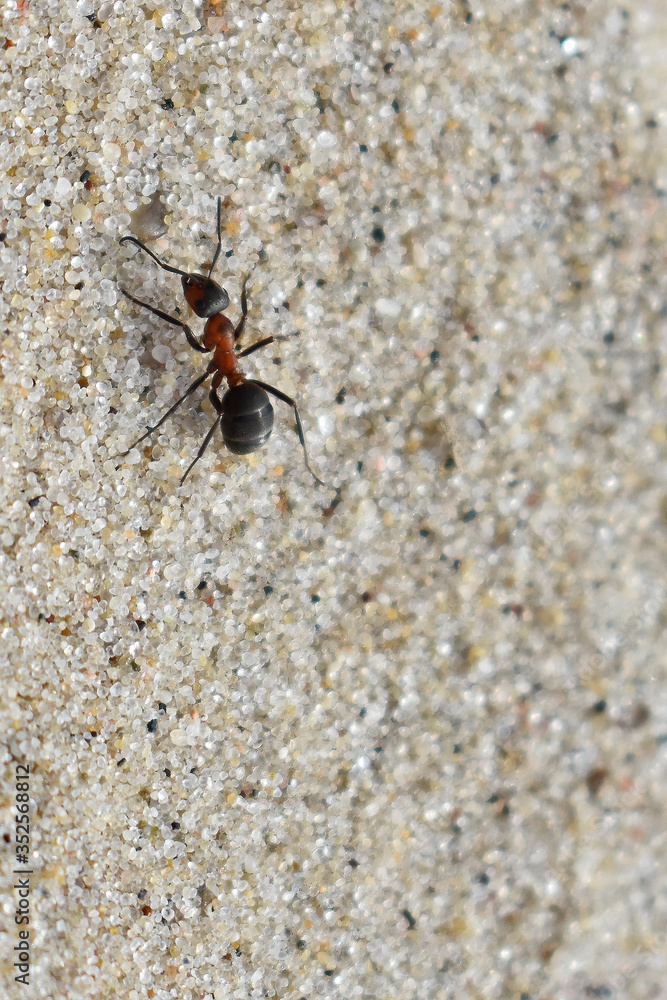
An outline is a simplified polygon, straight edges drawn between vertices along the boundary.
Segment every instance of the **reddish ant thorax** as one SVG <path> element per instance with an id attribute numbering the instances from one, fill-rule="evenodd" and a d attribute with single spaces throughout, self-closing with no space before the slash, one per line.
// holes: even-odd
<path id="1" fill-rule="evenodd" d="M 206 324 L 202 341 L 204 347 L 208 350 L 214 352 L 212 364 L 222 378 L 226 378 L 230 385 L 240 384 L 246 379 L 238 369 L 235 334 L 235 329 L 228 317 L 223 314 L 219 314 L 209 318 Z"/>

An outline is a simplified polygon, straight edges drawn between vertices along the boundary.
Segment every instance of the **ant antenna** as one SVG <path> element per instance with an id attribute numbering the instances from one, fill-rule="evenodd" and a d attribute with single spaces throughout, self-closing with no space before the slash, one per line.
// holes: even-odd
<path id="1" fill-rule="evenodd" d="M 166 264 L 162 261 L 148 248 L 135 237 L 133 236 L 126 236 L 120 239 L 119 243 L 123 244 L 128 242 L 132 243 L 145 252 L 163 269 L 171 273 L 177 274 L 187 278 L 192 277 L 188 273 L 182 270 Z"/>
<path id="2" fill-rule="evenodd" d="M 118 241 L 121 245 L 128 242 L 132 243 L 145 252 L 163 269 L 171 273 L 179 274 L 184 277 L 192 277 L 187 272 L 169 265 L 160 260 L 154 253 L 134 236 L 125 236 Z M 207 276 L 210 277 L 215 267 L 220 255 L 222 247 L 221 228 L 221 221 L 222 199 L 218 197 L 217 202 L 217 246 L 213 260 Z"/>
<path id="3" fill-rule="evenodd" d="M 221 250 L 221 246 L 222 242 L 221 237 L 221 213 L 222 201 L 220 197 L 217 200 L 217 248 L 210 268 L 207 276 L 210 278 L 218 260 Z"/>

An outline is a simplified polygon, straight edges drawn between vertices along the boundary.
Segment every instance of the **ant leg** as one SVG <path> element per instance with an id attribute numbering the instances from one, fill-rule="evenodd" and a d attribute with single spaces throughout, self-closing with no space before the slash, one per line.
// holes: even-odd
<path id="1" fill-rule="evenodd" d="M 162 261 L 150 250 L 134 236 L 125 236 L 118 241 L 121 245 L 127 242 L 132 243 L 145 252 L 163 269 L 171 273 L 179 274 L 183 277 L 190 278 L 192 276 L 182 270 L 166 264 Z"/>
<path id="2" fill-rule="evenodd" d="M 154 426 L 149 427 L 145 433 L 135 441 L 125 452 L 121 453 L 118 457 L 125 457 L 131 450 L 148 437 L 164 423 L 175 411 L 206 379 L 211 374 L 208 369 L 204 374 L 195 380 L 186 391 L 166 413 L 161 418 Z"/>
<path id="3" fill-rule="evenodd" d="M 215 432 L 221 421 L 222 409 L 222 403 L 217 394 L 215 386 L 213 386 L 209 393 L 209 399 L 216 410 L 217 414 L 216 419 L 206 436 L 196 456 L 182 477 L 180 484 L 182 486 L 194 466 L 197 462 L 204 454 Z"/>
<path id="4" fill-rule="evenodd" d="M 250 276 L 246 276 L 243 281 L 241 297 L 242 316 L 234 332 L 234 336 L 235 342 L 239 340 L 243 330 L 248 313 L 247 304 L 247 300 L 246 287 Z"/>
<path id="5" fill-rule="evenodd" d="M 194 349 L 201 353 L 208 353 L 206 348 L 199 344 L 189 326 L 183 322 L 156 308 L 149 304 L 139 300 L 121 288 L 121 292 L 131 301 L 136 304 L 145 308 L 152 313 L 167 322 L 182 329 L 190 346 Z"/>
<path id="6" fill-rule="evenodd" d="M 326 487 L 327 484 L 322 481 L 314 472 L 309 463 L 306 445 L 301 421 L 298 408 L 295 400 L 273 387 L 259 380 L 247 380 L 250 382 L 259 386 L 269 393 L 286 403 L 293 408 L 295 417 L 298 436 L 303 449 L 305 463 L 306 467 L 318 484 Z"/>
<path id="7" fill-rule="evenodd" d="M 275 338 L 271 336 L 252 345 L 240 352 L 237 356 L 240 357 L 245 357 L 249 355 L 257 350 L 274 342 Z"/>
<path id="8" fill-rule="evenodd" d="M 217 203 L 217 248 L 210 268 L 208 274 L 209 279 L 218 260 L 221 250 L 221 246 L 222 242 L 221 237 L 221 212 L 222 202 L 221 198 L 218 198 Z"/>
<path id="9" fill-rule="evenodd" d="M 221 421 L 221 416 L 218 414 L 214 423 L 207 434 L 194 460 L 193 460 L 181 479 L 180 486 L 182 486 L 194 466 L 203 455 Z"/>

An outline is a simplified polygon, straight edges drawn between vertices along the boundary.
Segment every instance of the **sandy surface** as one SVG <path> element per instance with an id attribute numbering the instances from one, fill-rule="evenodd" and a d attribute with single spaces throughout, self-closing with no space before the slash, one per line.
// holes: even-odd
<path id="1" fill-rule="evenodd" d="M 2 296 L 0 587 L 2 603 L 2 974 L 5 996 L 203 1000 L 338 997 L 348 1000 L 667 998 L 665 855 L 667 740 L 664 637 L 667 156 L 664 51 L 667 17 L 649 5 L 438 2 L 103 3 L 5 2 L 0 87 L 0 209 Z M 245 372 L 298 399 L 317 485 L 306 469 L 289 407 L 275 401 L 275 433 L 259 452 L 234 457 L 218 437 L 181 488 L 179 482 L 215 417 L 203 389 L 149 440 L 118 458 L 206 366 L 179 331 L 122 297 L 120 287 L 203 330 L 184 302 L 179 279 L 118 238 L 133 232 L 177 269 L 208 269 L 214 255 L 216 199 L 222 198 L 222 251 L 216 272 L 238 321 L 242 277 L 250 274 L 250 309 L 244 344 L 273 335 L 277 341 L 243 362 Z M 17 875 L 29 867 L 29 987 L 15 983 Z M 30 767 L 30 853 L 15 845 L 16 765 Z"/>

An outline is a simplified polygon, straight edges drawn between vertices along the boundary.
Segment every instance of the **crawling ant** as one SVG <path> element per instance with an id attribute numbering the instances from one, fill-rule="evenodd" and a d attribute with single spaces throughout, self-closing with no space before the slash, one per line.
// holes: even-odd
<path id="1" fill-rule="evenodd" d="M 273 387 L 259 380 L 247 379 L 238 366 L 238 360 L 274 342 L 274 336 L 265 338 L 240 351 L 238 344 L 248 315 L 246 292 L 248 277 L 243 280 L 241 296 L 241 318 L 235 327 L 223 311 L 230 304 L 227 291 L 210 278 L 221 252 L 221 198 L 217 203 L 217 247 L 208 275 L 191 274 L 166 264 L 134 236 L 124 236 L 119 243 L 132 243 L 145 252 L 164 270 L 181 276 L 183 292 L 187 303 L 199 317 L 207 319 L 201 344 L 186 323 L 136 298 L 123 289 L 122 293 L 132 302 L 146 309 L 163 320 L 182 329 L 189 345 L 199 353 L 213 352 L 213 356 L 204 373 L 196 379 L 170 409 L 119 457 L 124 457 L 136 446 L 158 429 L 194 391 L 213 375 L 209 397 L 217 415 L 196 456 L 181 479 L 181 486 L 197 462 L 204 454 L 216 430 L 220 425 L 224 443 L 233 454 L 245 454 L 255 451 L 267 442 L 272 432 L 274 413 L 268 393 L 292 407 L 307 469 L 319 485 L 326 485 L 310 467 L 299 411 L 295 400 Z M 217 391 L 224 378 L 229 386 L 221 400 Z"/>

